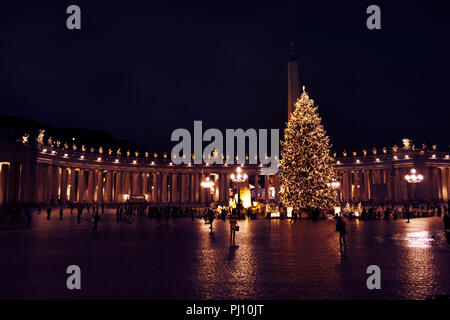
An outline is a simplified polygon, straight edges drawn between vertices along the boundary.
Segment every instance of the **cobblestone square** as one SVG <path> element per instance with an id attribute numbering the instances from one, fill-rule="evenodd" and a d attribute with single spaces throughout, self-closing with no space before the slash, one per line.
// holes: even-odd
<path id="1" fill-rule="evenodd" d="M 0 299 L 294 299 L 425 299 L 450 294 L 450 245 L 446 239 L 441 218 L 435 217 L 413 219 L 407 224 L 405 220 L 377 221 L 347 221 L 347 245 L 340 247 L 334 220 L 318 221 L 303 220 L 291 225 L 288 220 L 241 220 L 235 246 L 229 246 L 229 221 L 215 220 L 213 231 L 200 219 L 181 218 L 176 222 L 162 220 L 158 227 L 155 219 L 135 216 L 132 223 L 116 223 L 114 213 L 109 210 L 103 214 L 97 231 L 92 230 L 91 216 L 84 214 L 81 223 L 66 208 L 62 222 L 54 210 L 50 221 L 46 221 L 46 214 L 34 215 L 31 229 L 13 228 L 0 230 L 0 274 Z M 81 269 L 81 290 L 68 290 L 66 286 L 66 267 L 77 264 Z M 381 269 L 381 290 L 369 290 L 366 286 L 367 275 L 366 268 L 370 265 L 378 265 Z"/>

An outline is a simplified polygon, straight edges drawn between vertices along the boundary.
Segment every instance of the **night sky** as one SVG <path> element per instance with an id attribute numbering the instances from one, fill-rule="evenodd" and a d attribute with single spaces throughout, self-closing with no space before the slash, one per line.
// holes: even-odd
<path id="1" fill-rule="evenodd" d="M 2 0 L 0 6 L 0 114 L 15 115 L 32 119 L 57 127 L 75 127 L 112 132 L 117 139 L 131 140 L 151 151 L 170 150 L 174 143 L 170 141 L 171 132 L 177 128 L 186 128 L 193 132 L 193 120 L 203 120 L 203 128 L 283 128 L 287 117 L 287 66 L 290 42 L 294 40 L 301 81 L 317 104 L 326 129 L 336 150 L 391 145 L 404 137 L 412 138 L 417 145 L 437 143 L 440 150 L 449 150 L 450 35 L 450 6 L 447 1 L 385 1 L 260 1 L 79 1 L 42 1 Z M 66 7 L 71 4 L 80 5 L 82 14 L 82 29 L 75 31 L 66 29 Z M 381 7 L 381 30 L 367 30 L 366 25 L 366 7 L 375 3 Z"/>

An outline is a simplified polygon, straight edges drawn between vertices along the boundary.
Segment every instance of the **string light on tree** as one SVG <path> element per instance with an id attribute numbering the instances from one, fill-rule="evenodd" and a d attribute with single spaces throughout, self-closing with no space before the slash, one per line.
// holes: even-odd
<path id="1" fill-rule="evenodd" d="M 287 207 L 310 209 L 320 208 L 327 209 L 333 208 L 337 203 L 337 192 L 333 162 L 330 152 L 330 144 L 319 115 L 317 106 L 314 106 L 314 101 L 309 98 L 308 94 L 303 86 L 303 92 L 300 98 L 295 104 L 295 109 L 291 114 L 284 133 L 284 141 L 281 142 L 282 148 L 281 170 L 280 174 L 281 178 L 281 202 Z"/>

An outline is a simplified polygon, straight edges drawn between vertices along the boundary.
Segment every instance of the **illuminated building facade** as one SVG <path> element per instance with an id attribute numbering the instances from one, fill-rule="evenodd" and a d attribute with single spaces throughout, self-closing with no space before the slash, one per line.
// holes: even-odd
<path id="1" fill-rule="evenodd" d="M 0 139 L 0 203 L 44 203 L 61 201 L 97 203 L 121 203 L 129 199 L 143 196 L 148 203 L 190 205 L 209 205 L 212 201 L 222 204 L 228 203 L 235 187 L 230 178 L 236 165 L 172 165 L 169 159 L 159 157 L 139 157 L 103 154 L 92 152 L 52 147 L 43 143 L 31 142 L 16 142 Z M 243 168 L 248 176 L 247 180 L 241 184 L 241 196 L 246 194 L 245 202 L 272 200 L 279 189 L 278 176 L 261 176 L 259 165 L 244 165 Z M 201 182 L 208 178 L 214 185 L 210 188 L 202 188 Z M 250 188 L 252 197 L 248 197 Z"/>
<path id="2" fill-rule="evenodd" d="M 338 179 L 341 183 L 339 191 L 339 197 L 342 202 L 362 202 L 378 204 L 384 203 L 395 204 L 404 204 L 412 202 L 429 203 L 447 203 L 450 198 L 450 152 L 438 152 L 434 150 L 418 149 L 409 147 L 392 147 L 389 152 L 386 148 L 379 150 L 372 150 L 370 155 L 364 152 L 350 156 L 335 158 L 336 168 Z M 423 176 L 423 181 L 416 183 L 408 182 L 404 176 L 411 175 L 411 169 L 416 169 L 416 174 Z"/>

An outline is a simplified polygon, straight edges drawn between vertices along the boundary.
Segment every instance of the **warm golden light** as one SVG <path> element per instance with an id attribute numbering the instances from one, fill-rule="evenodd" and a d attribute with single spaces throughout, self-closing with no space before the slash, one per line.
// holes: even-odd
<path id="1" fill-rule="evenodd" d="M 208 178 L 207 176 L 205 180 L 201 182 L 201 187 L 205 188 L 209 188 L 210 189 L 214 187 L 214 182 L 210 180 L 209 176 Z"/>
<path id="2" fill-rule="evenodd" d="M 423 181 L 424 177 L 420 174 L 415 174 L 418 172 L 414 168 L 410 170 L 411 174 L 408 174 L 404 176 L 405 180 L 409 183 L 414 183 L 412 184 L 420 183 Z"/>

